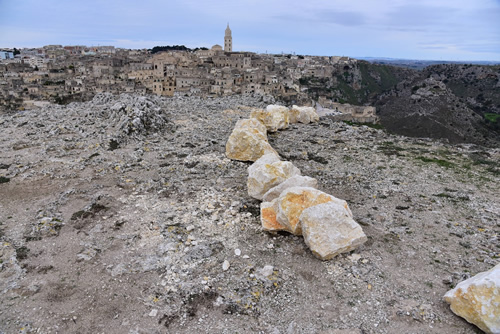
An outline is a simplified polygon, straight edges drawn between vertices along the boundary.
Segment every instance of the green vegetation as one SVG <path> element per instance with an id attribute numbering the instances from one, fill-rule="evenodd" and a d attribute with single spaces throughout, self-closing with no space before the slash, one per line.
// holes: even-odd
<path id="1" fill-rule="evenodd" d="M 427 163 L 435 163 L 443 167 L 449 168 L 454 166 L 454 164 L 446 160 L 438 159 L 434 158 L 430 158 L 422 156 L 420 156 L 415 159 L 417 159 Z"/>
<path id="2" fill-rule="evenodd" d="M 498 119 L 500 119 L 500 114 L 490 113 L 485 113 L 484 116 L 486 120 L 493 123 L 497 123 Z"/>
<path id="3" fill-rule="evenodd" d="M 344 121 L 344 123 L 349 125 L 352 126 L 364 126 L 362 125 L 375 129 L 384 130 L 384 128 L 381 124 L 367 123 L 360 123 L 348 121 Z"/>
<path id="4" fill-rule="evenodd" d="M 0 184 L 2 183 L 6 183 L 10 181 L 10 178 L 2 176 L 0 176 Z"/>
<path id="5" fill-rule="evenodd" d="M 167 51 L 185 51 L 192 52 L 200 50 L 208 50 L 208 48 L 204 47 L 198 47 L 194 49 L 191 49 L 183 45 L 175 45 L 171 46 L 156 46 L 149 50 L 153 54 L 160 52 Z"/>
<path id="6" fill-rule="evenodd" d="M 405 149 L 401 147 L 397 146 L 391 141 L 386 141 L 381 144 L 377 149 L 383 153 L 388 156 L 394 155 L 399 156 L 405 156 L 399 152 L 405 151 Z"/>

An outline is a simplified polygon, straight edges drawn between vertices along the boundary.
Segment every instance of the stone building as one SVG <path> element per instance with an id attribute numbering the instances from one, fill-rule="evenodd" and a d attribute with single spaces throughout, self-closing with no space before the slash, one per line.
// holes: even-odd
<path id="1" fill-rule="evenodd" d="M 226 30 L 225 29 L 224 46 L 224 51 L 227 52 L 232 52 L 232 34 L 228 23 Z"/>

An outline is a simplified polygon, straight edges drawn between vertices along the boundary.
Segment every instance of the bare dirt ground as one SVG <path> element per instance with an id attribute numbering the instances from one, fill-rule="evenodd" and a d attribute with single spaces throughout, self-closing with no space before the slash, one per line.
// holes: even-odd
<path id="1" fill-rule="evenodd" d="M 434 141 L 393 136 L 365 126 L 356 127 L 322 118 L 317 125 L 294 124 L 287 130 L 268 135 L 271 144 L 285 160 L 292 161 L 305 175 L 318 178 L 320 189 L 347 201 L 369 239 L 360 249 L 324 262 L 313 257 L 301 238 L 284 233 L 273 235 L 260 230 L 259 203 L 246 194 L 247 163 L 228 160 L 225 156 L 225 143 L 236 121 L 249 116 L 248 106 L 264 106 L 270 102 L 248 96 L 216 99 L 163 99 L 151 97 L 100 95 L 91 102 L 0 116 L 0 333 L 432 333 L 456 334 L 481 332 L 451 312 L 441 296 L 459 282 L 500 262 L 499 150 L 469 145 L 453 146 Z M 273 273 L 267 277 L 261 270 L 266 266 L 273 266 Z M 226 272 L 221 267 L 226 259 L 231 265 Z"/>

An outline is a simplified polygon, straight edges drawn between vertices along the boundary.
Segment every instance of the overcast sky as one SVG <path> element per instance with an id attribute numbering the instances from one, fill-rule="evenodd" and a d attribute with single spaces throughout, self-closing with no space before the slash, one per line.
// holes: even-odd
<path id="1" fill-rule="evenodd" d="M 329 1 L 309 0 L 207 0 L 203 1 L 187 0 L 19 0 L 0 0 L 0 47 L 36 47 L 51 44 L 74 45 L 111 45 L 128 48 L 151 48 L 157 45 L 183 44 L 192 48 L 201 46 L 210 47 L 215 44 L 223 45 L 224 31 L 228 22 L 232 30 L 234 51 L 249 51 L 263 53 L 293 53 L 307 55 L 333 55 L 357 57 L 383 57 L 438 60 L 500 60 L 500 0 L 333 0 Z"/>

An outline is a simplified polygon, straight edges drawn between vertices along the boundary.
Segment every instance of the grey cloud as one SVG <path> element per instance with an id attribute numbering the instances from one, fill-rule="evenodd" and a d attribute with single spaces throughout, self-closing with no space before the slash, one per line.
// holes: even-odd
<path id="1" fill-rule="evenodd" d="M 399 6 L 389 13 L 385 22 L 388 26 L 415 27 L 426 27 L 436 25 L 440 25 L 447 21 L 450 17 L 454 16 L 458 9 L 453 8 L 432 6 L 428 6 L 413 4 L 411 5 Z"/>
<path id="2" fill-rule="evenodd" d="M 307 14 L 305 12 L 303 15 L 285 14 L 274 16 L 274 18 L 280 20 L 288 22 L 304 23 L 309 24 L 314 24 L 323 23 L 340 25 L 345 26 L 359 26 L 365 24 L 366 20 L 365 16 L 357 12 L 351 11 L 318 10 L 316 10 Z"/>
<path id="3" fill-rule="evenodd" d="M 357 12 L 349 11 L 336 11 L 328 10 L 327 11 L 323 11 L 315 13 L 317 17 L 320 21 L 333 24 L 337 24 L 347 26 L 359 26 L 365 24 L 366 20 L 365 16 Z"/>

